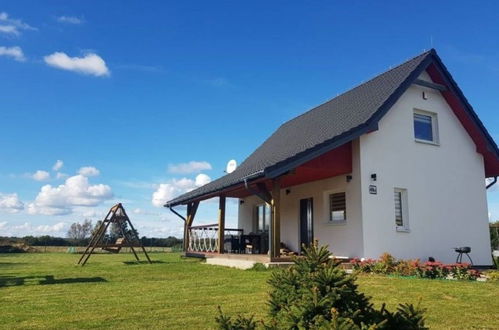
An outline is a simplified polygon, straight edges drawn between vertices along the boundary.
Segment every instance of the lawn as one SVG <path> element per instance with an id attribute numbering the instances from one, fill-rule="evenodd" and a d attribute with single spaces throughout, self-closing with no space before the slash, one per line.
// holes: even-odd
<path id="1" fill-rule="evenodd" d="M 45 328 L 160 328 L 164 329 L 187 328 L 214 328 L 214 317 L 218 304 L 229 314 L 245 313 L 254 314 L 259 318 L 264 317 L 266 312 L 265 302 L 269 272 L 246 271 L 206 265 L 197 260 L 180 258 L 178 253 L 151 253 L 154 264 L 135 264 L 130 254 L 108 255 L 93 255 L 84 268 L 75 265 L 78 256 L 64 253 L 35 253 L 31 254 L 0 254 L 0 327 L 8 329 Z M 399 302 L 419 302 L 428 309 L 427 324 L 433 328 L 482 328 L 499 329 L 499 283 L 464 282 L 411 279 L 376 276 L 361 276 L 358 281 L 362 290 L 373 297 L 376 304 L 385 301 L 391 309 Z"/>

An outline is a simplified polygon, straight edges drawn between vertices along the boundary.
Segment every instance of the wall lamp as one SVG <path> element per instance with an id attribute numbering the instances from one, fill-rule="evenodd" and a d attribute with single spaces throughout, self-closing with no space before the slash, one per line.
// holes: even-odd
<path id="1" fill-rule="evenodd" d="M 351 182 L 352 180 L 352 175 L 347 175 L 346 178 L 346 182 Z"/>

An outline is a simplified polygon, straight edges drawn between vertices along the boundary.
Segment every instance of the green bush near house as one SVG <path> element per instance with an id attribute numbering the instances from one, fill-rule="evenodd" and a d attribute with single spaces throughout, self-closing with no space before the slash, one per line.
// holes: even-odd
<path id="1" fill-rule="evenodd" d="M 255 321 L 253 317 L 246 317 L 238 316 L 233 319 L 225 314 L 220 310 L 216 320 L 220 329 L 232 330 L 241 329 L 254 329 L 258 327 L 264 329 L 424 329 L 424 310 L 411 304 L 399 304 L 395 312 L 389 312 L 383 304 L 380 309 L 376 309 L 367 296 L 359 291 L 355 275 L 347 275 L 332 258 L 326 247 L 319 247 L 315 243 L 304 250 L 304 258 L 296 258 L 293 266 L 288 269 L 273 272 L 268 282 L 271 288 L 268 301 L 270 321 Z M 386 255 L 382 264 L 387 267 L 392 267 L 394 259 Z"/>
<path id="2" fill-rule="evenodd" d="M 480 272 L 471 268 L 471 265 L 463 263 L 446 264 L 436 261 L 430 262 L 430 261 L 422 263 L 418 260 L 398 260 L 389 254 L 385 253 L 378 259 L 371 259 L 363 260 L 355 259 L 352 261 L 353 267 L 357 272 L 366 273 L 371 273 L 387 275 L 412 276 L 430 279 L 444 279 L 467 280 L 475 280 L 480 277 Z"/>

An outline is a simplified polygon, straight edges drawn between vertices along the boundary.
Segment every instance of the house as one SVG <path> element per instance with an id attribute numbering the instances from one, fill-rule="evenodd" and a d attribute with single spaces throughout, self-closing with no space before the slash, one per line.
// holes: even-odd
<path id="1" fill-rule="evenodd" d="M 424 261 L 431 257 L 446 262 L 454 262 L 456 257 L 453 247 L 469 246 L 472 250 L 470 255 L 477 266 L 492 264 L 489 236 L 485 178 L 499 176 L 499 149 L 433 48 L 392 69 L 283 124 L 233 172 L 172 200 L 165 205 L 185 220 L 185 250 L 187 255 L 253 261 L 285 261 L 282 246 L 299 253 L 301 245 L 317 239 L 320 244 L 327 244 L 335 255 L 350 258 L 355 257 L 376 258 L 386 251 L 398 258 L 419 258 Z M 217 224 L 196 227 L 194 221 L 199 202 L 214 197 L 219 197 L 220 212 Z M 238 228 L 225 228 L 225 198 L 239 198 Z M 187 217 L 183 217 L 173 207 L 187 205 Z"/>

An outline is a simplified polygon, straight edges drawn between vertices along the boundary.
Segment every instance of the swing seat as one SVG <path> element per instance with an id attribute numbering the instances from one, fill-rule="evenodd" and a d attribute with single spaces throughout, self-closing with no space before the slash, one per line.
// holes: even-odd
<path id="1" fill-rule="evenodd" d="M 122 247 L 125 242 L 125 239 L 123 238 L 118 238 L 115 243 L 114 245 L 110 245 L 102 248 L 102 249 L 112 253 L 119 253 Z"/>

